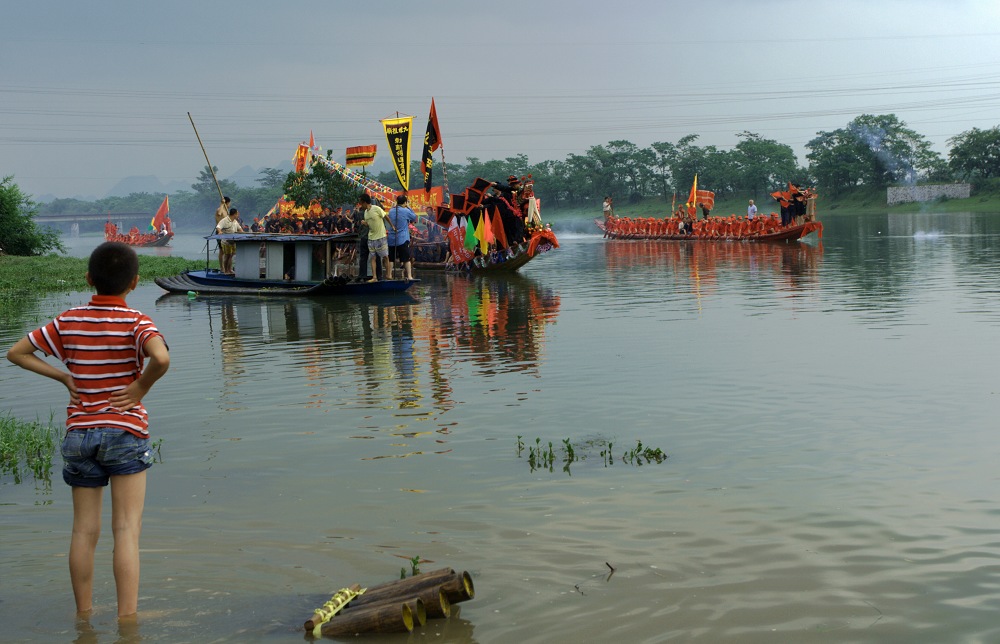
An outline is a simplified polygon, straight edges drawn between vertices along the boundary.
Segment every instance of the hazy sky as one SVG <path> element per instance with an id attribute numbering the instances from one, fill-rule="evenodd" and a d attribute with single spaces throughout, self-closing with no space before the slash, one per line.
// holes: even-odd
<path id="1" fill-rule="evenodd" d="M 592 146 L 623 139 L 641 146 L 698 134 L 698 144 L 730 148 L 744 129 L 792 146 L 803 164 L 806 144 L 820 131 L 840 128 L 862 113 L 894 113 L 944 153 L 947 139 L 971 128 L 1000 126 L 1000 0 L 638 0 L 573 1 L 383 0 L 351 1 L 169 0 L 164 2 L 35 0 L 5 4 L 0 52 L 0 176 L 11 175 L 29 195 L 102 196 L 125 175 L 154 175 L 164 182 L 192 182 L 206 163 L 186 113 L 191 113 L 213 164 L 226 176 L 245 166 L 272 167 L 289 158 L 312 129 L 317 143 L 343 161 L 345 146 L 379 144 L 379 158 L 388 158 L 380 119 L 399 113 L 415 116 L 413 155 L 418 156 L 432 95 L 437 105 L 447 163 L 465 163 L 468 156 L 486 160 L 526 154 L 531 163 L 585 153 Z"/>

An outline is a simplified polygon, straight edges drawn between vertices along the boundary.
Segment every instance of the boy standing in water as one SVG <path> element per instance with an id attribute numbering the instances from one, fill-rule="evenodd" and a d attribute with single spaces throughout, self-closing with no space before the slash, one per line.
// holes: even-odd
<path id="1" fill-rule="evenodd" d="M 127 306 L 125 298 L 138 284 L 138 259 L 133 249 L 123 243 L 107 242 L 97 247 L 90 256 L 86 280 L 97 291 L 88 304 L 67 310 L 46 325 L 29 333 L 11 347 L 6 356 L 15 365 L 63 383 L 71 396 L 67 411 L 67 430 L 60 449 L 64 460 L 63 480 L 72 487 L 73 523 L 69 557 L 70 574 L 78 613 L 88 613 L 93 607 L 92 596 L 95 552 L 101 528 L 101 512 L 104 487 L 110 483 L 112 504 L 113 563 L 119 618 L 134 616 L 137 611 L 139 576 L 139 541 L 146 486 L 146 469 L 151 466 L 147 413 L 140 401 L 169 368 L 169 353 L 163 338 L 149 317 Z M 65 372 L 34 354 L 37 350 L 57 358 L 67 366 Z"/>

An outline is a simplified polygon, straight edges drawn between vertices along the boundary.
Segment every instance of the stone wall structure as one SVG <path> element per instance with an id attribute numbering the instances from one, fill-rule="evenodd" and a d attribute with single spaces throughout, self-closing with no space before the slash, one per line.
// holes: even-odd
<path id="1" fill-rule="evenodd" d="M 950 199 L 960 199 L 969 198 L 971 193 L 971 184 L 965 183 L 956 183 L 954 184 L 942 184 L 896 187 L 888 187 L 887 192 L 887 205 L 892 205 L 904 203 L 932 201 L 945 196 Z"/>

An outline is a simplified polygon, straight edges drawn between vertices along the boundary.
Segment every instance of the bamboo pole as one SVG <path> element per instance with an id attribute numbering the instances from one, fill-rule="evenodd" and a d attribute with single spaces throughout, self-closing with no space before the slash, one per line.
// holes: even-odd
<path id="1" fill-rule="evenodd" d="M 342 613 L 320 627 L 321 635 L 331 637 L 376 632 L 380 633 L 413 631 L 414 625 L 414 617 L 411 607 L 407 604 L 402 602 L 393 604 L 382 604 L 353 610 L 348 613 Z"/>
<path id="2" fill-rule="evenodd" d="M 334 594 L 328 602 L 320 609 L 314 612 L 313 616 L 305 622 L 304 628 L 307 632 L 311 632 L 318 625 L 330 619 L 345 607 L 350 600 L 351 594 L 361 591 L 360 584 L 355 584 Z"/>
<path id="3" fill-rule="evenodd" d="M 379 603 L 388 598 L 403 598 L 415 595 L 427 587 L 437 587 L 461 575 L 452 569 L 445 568 L 382 584 L 367 588 L 365 592 L 354 599 L 351 605 L 356 606 Z"/>
<path id="4" fill-rule="evenodd" d="M 445 592 L 438 586 L 430 586 L 412 594 L 399 597 L 386 597 L 373 603 L 356 605 L 354 601 L 343 609 L 341 614 L 347 614 L 355 610 L 367 609 L 384 604 L 397 604 L 402 601 L 410 605 L 420 625 L 424 624 L 427 619 L 432 619 L 449 617 L 451 613 L 451 604 Z M 416 606 L 411 602 L 417 602 Z"/>
<path id="5" fill-rule="evenodd" d="M 209 159 L 206 151 L 196 127 L 190 112 L 186 112 L 188 116 L 193 128 L 209 169 L 214 181 L 220 196 L 220 203 L 224 203 L 224 196 L 212 165 Z"/>
<path id="6" fill-rule="evenodd" d="M 474 598 L 475 594 L 474 586 L 471 577 L 468 572 L 464 571 L 462 573 L 444 583 L 440 588 L 450 603 L 459 603 Z"/>

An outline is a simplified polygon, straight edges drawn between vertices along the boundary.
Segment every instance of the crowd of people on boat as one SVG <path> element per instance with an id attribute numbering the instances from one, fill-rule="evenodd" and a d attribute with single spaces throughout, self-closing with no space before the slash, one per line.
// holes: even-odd
<path id="1" fill-rule="evenodd" d="M 107 221 L 104 228 L 105 240 L 124 243 L 135 246 L 141 246 L 150 244 L 171 234 L 172 229 L 170 220 L 168 216 L 158 231 L 141 232 L 137 226 L 132 226 L 127 233 L 122 233 L 114 222 Z"/>
<path id="2" fill-rule="evenodd" d="M 403 279 L 412 279 L 413 262 L 444 264 L 480 265 L 484 262 L 496 263 L 527 249 L 527 243 L 536 231 L 548 232 L 542 226 L 530 176 L 521 178 L 511 175 L 505 183 L 482 181 L 475 199 L 468 197 L 471 188 L 462 193 L 462 200 L 452 199 L 450 207 L 467 198 L 469 206 L 458 209 L 429 207 L 419 215 L 410 208 L 406 195 L 400 195 L 391 206 L 366 193 L 361 196 L 353 209 L 325 209 L 315 203 L 306 208 L 289 204 L 245 225 L 228 197 L 224 197 L 216 212 L 216 234 L 244 233 L 298 234 L 313 235 L 355 233 L 358 241 L 350 260 L 357 261 L 358 280 L 376 280 L 400 267 Z M 490 223 L 496 239 L 486 252 L 479 245 L 455 256 L 455 229 L 459 215 L 465 218 L 465 226 L 474 230 L 482 223 Z M 220 271 L 234 275 L 235 244 L 219 240 Z M 293 279 L 295 273 L 289 272 L 286 279 Z M 465 243 L 465 238 L 458 241 L 459 247 Z"/>
<path id="3" fill-rule="evenodd" d="M 688 236 L 706 238 L 735 239 L 746 239 L 770 234 L 791 226 L 796 226 L 815 220 L 815 191 L 790 182 L 787 190 L 770 194 L 780 206 L 780 213 L 759 214 L 753 199 L 749 200 L 746 216 L 711 216 L 711 203 L 682 204 L 670 216 L 663 218 L 641 218 L 617 217 L 614 213 L 610 196 L 605 198 L 603 207 L 605 237 L 659 238 Z M 702 215 L 698 219 L 699 209 Z"/>
<path id="4" fill-rule="evenodd" d="M 777 214 L 759 215 L 750 218 L 735 215 L 723 216 L 710 216 L 696 220 L 686 213 L 682 216 L 674 216 L 666 218 L 635 218 L 611 216 L 605 223 L 605 236 L 644 238 L 651 237 L 689 236 L 706 238 L 741 239 L 764 235 L 777 231 L 783 226 Z"/>

